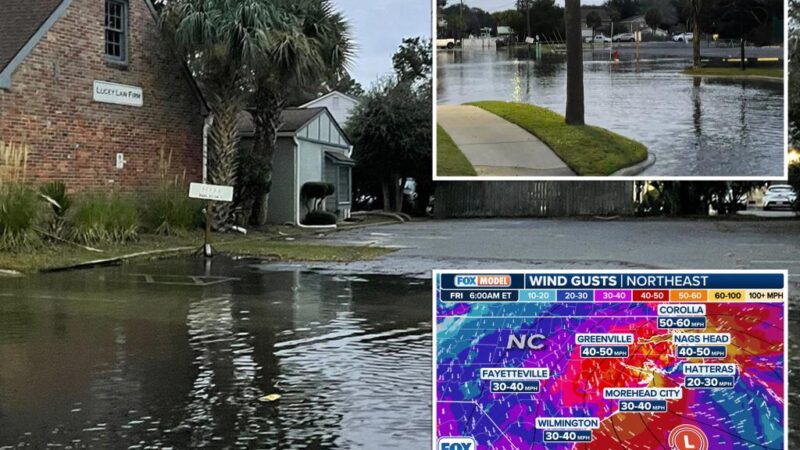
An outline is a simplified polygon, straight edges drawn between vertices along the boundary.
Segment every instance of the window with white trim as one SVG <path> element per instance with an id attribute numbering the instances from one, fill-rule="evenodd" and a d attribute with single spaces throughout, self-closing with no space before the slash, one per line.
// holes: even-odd
<path id="1" fill-rule="evenodd" d="M 351 168 L 348 166 L 339 166 L 338 171 L 338 184 L 337 188 L 338 194 L 338 203 L 348 203 L 351 201 L 350 184 L 350 178 Z"/>
<path id="2" fill-rule="evenodd" d="M 105 0 L 105 55 L 107 59 L 116 62 L 127 63 L 128 5 L 126 1 L 116 0 Z"/>

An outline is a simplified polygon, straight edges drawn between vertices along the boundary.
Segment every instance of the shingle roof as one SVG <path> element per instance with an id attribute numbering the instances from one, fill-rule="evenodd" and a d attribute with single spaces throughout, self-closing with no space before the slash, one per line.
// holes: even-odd
<path id="1" fill-rule="evenodd" d="M 0 72 L 4 69 L 54 11 L 63 0 L 0 0 Z"/>
<path id="2" fill-rule="evenodd" d="M 341 164 L 351 165 L 355 165 L 356 161 L 339 151 L 326 150 L 325 155 L 335 161 Z"/>
<path id="3" fill-rule="evenodd" d="M 317 107 L 315 108 L 288 108 L 283 111 L 281 118 L 283 125 L 278 132 L 294 132 L 298 130 L 326 109 L 325 107 Z M 239 114 L 238 121 L 239 132 L 245 136 L 252 136 L 255 128 L 251 113 L 244 111 Z"/>
<path id="4" fill-rule="evenodd" d="M 313 108 L 289 108 L 284 111 L 281 117 L 283 124 L 279 131 L 282 132 L 293 132 L 298 130 L 326 109 L 325 107 L 315 107 Z"/>

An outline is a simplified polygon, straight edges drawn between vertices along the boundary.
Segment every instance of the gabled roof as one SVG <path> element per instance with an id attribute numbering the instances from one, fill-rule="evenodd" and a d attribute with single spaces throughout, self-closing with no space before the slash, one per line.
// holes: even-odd
<path id="1" fill-rule="evenodd" d="M 317 107 L 313 108 L 286 108 L 282 113 L 281 118 L 282 126 L 278 131 L 282 133 L 294 134 L 310 122 L 317 118 L 320 114 L 327 114 L 334 125 L 342 135 L 347 139 L 346 135 L 338 123 L 326 107 Z M 252 114 L 248 111 L 242 111 L 237 118 L 237 124 L 240 135 L 247 137 L 253 137 L 255 130 L 255 126 L 253 121 Z"/>
<path id="2" fill-rule="evenodd" d="M 5 70 L 16 57 L 29 51 L 26 47 L 32 42 L 31 48 L 50 27 L 66 8 L 72 0 L 0 0 L 0 74 Z"/>
<path id="3" fill-rule="evenodd" d="M 335 96 L 341 96 L 351 100 L 355 102 L 360 102 L 360 98 L 338 91 L 334 90 L 322 96 L 312 100 L 298 107 L 301 108 L 306 108 L 310 107 L 319 102 L 330 97 Z"/>
<path id="4" fill-rule="evenodd" d="M 323 107 L 317 107 L 315 108 L 288 108 L 283 111 L 281 118 L 283 125 L 279 131 L 285 133 L 298 131 L 304 126 L 323 112 L 327 112 L 327 108 Z"/>

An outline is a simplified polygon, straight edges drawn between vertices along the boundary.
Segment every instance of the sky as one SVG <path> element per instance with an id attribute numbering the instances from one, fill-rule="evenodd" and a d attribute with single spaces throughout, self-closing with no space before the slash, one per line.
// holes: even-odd
<path id="1" fill-rule="evenodd" d="M 334 0 L 337 9 L 345 15 L 350 23 L 352 36 L 358 47 L 355 61 L 350 74 L 367 90 L 379 77 L 392 72 L 392 57 L 404 37 L 424 36 L 429 39 L 431 34 L 432 2 L 428 0 L 379 0 L 375 1 L 355 0 Z"/>

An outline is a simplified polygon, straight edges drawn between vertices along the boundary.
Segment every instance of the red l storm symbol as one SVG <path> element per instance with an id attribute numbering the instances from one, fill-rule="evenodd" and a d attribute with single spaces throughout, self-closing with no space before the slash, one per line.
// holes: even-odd
<path id="1" fill-rule="evenodd" d="M 691 425 L 679 425 L 670 432 L 669 439 L 669 447 L 673 450 L 708 450 L 709 446 L 708 439 L 704 432 L 698 427 Z"/>

